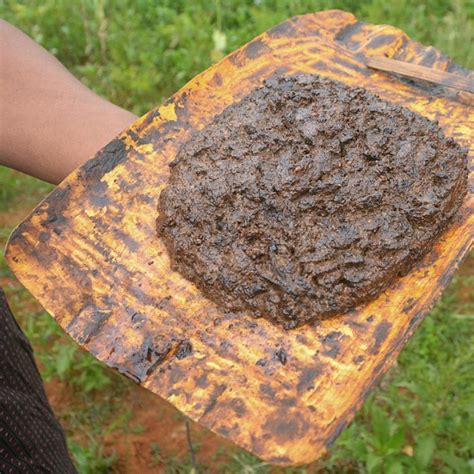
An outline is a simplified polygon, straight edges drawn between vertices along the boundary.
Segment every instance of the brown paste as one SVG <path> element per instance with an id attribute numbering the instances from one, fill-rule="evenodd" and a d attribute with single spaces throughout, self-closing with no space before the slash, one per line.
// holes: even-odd
<path id="1" fill-rule="evenodd" d="M 467 174 L 466 153 L 434 123 L 402 107 L 391 104 L 360 88 L 351 88 L 337 82 L 308 74 L 286 78 L 272 79 L 237 103 L 227 108 L 205 128 L 192 136 L 172 163 L 169 186 L 161 193 L 159 205 L 158 234 L 164 241 L 171 257 L 173 268 L 195 284 L 210 299 L 231 311 L 246 310 L 256 317 L 263 316 L 287 328 L 346 311 L 373 298 L 413 267 L 414 262 L 431 249 L 435 240 L 450 222 L 462 202 L 466 189 Z"/>

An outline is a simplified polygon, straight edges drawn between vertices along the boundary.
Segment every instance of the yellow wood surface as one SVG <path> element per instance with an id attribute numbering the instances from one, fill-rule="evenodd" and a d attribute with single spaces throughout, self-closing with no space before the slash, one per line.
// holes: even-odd
<path id="1" fill-rule="evenodd" d="M 349 422 L 372 387 L 385 372 L 445 286 L 471 246 L 473 233 L 472 194 L 468 195 L 456 222 L 446 231 L 432 252 L 408 275 L 394 282 L 392 287 L 374 301 L 356 311 L 287 332 L 262 319 L 224 314 L 192 285 L 170 269 L 166 250 L 154 231 L 159 193 L 168 184 L 168 165 L 191 132 L 202 128 L 227 106 L 243 97 L 273 74 L 316 73 L 367 89 L 438 122 L 446 133 L 470 149 L 472 187 L 473 121 L 472 96 L 422 82 L 414 82 L 366 68 L 367 56 L 381 55 L 473 77 L 438 51 L 410 40 L 403 32 L 391 26 L 363 24 L 343 11 L 327 11 L 290 19 L 252 41 L 195 78 L 160 107 L 142 117 L 55 189 L 13 233 L 6 252 L 9 264 L 20 280 L 75 340 L 102 361 L 125 374 L 179 408 L 184 414 L 269 462 L 283 465 L 307 463 L 320 457 Z M 275 355 L 281 348 L 287 352 L 286 365 Z"/>

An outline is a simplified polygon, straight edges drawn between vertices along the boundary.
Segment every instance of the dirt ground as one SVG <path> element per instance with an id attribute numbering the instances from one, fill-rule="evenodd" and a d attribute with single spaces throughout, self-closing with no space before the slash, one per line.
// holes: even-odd
<path id="1" fill-rule="evenodd" d="M 117 457 L 117 463 L 113 472 L 120 474 L 141 474 L 151 472 L 159 472 L 169 463 L 169 459 L 173 457 L 181 462 L 190 460 L 189 444 L 187 440 L 185 420 L 175 408 L 165 401 L 148 391 L 138 386 L 134 386 L 126 392 L 122 402 L 123 410 L 130 410 L 132 414 L 129 425 L 131 429 L 118 429 L 105 436 L 105 453 L 109 455 L 114 453 Z M 232 444 L 195 423 L 190 421 L 191 437 L 197 464 L 216 465 L 228 459 L 229 452 L 234 449 Z M 78 400 L 67 385 L 55 379 L 45 383 L 46 390 L 53 409 L 58 413 L 72 406 L 77 407 Z"/>
<path id="2" fill-rule="evenodd" d="M 115 449 L 119 454 L 118 472 L 122 473 L 139 474 L 147 471 L 147 469 L 160 467 L 160 458 L 168 458 L 172 456 L 183 458 L 189 455 L 189 446 L 187 441 L 185 421 L 176 409 L 166 402 L 144 389 L 138 387 L 127 395 L 127 403 L 131 408 L 134 414 L 134 421 L 144 428 L 142 433 L 128 433 L 124 436 L 119 433 L 113 433 L 106 440 L 106 446 L 110 449 Z M 219 458 L 223 461 L 222 453 L 224 449 L 228 454 L 228 448 L 232 447 L 231 443 L 215 435 L 206 429 L 193 422 L 190 422 L 192 444 L 199 448 L 196 454 L 196 462 L 208 465 L 219 463 Z M 153 443 L 159 444 L 160 456 L 156 455 L 153 450 Z"/>

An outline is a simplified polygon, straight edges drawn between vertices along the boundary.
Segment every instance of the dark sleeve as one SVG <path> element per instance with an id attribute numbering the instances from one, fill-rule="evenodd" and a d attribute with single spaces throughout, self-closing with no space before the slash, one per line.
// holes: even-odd
<path id="1" fill-rule="evenodd" d="M 35 363 L 31 346 L 12 314 L 2 290 L 0 288 L 0 472 L 11 473 L 42 473 L 67 474 L 76 472 L 68 454 L 64 434 L 49 405 L 37 367 Z"/>

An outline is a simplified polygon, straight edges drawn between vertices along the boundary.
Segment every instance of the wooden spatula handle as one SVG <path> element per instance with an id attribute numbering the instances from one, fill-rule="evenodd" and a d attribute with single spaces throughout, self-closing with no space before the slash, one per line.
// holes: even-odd
<path id="1" fill-rule="evenodd" d="M 367 66 L 376 69 L 391 73 L 394 73 L 416 79 L 420 79 L 452 88 L 469 92 L 474 94 L 474 77 L 466 77 L 451 73 L 397 60 L 381 56 L 373 56 L 368 59 Z"/>

